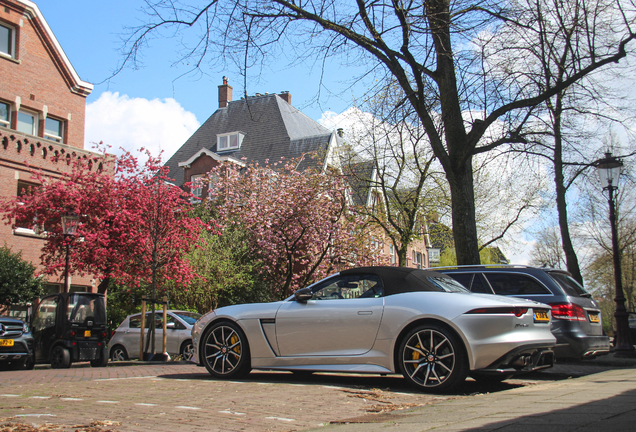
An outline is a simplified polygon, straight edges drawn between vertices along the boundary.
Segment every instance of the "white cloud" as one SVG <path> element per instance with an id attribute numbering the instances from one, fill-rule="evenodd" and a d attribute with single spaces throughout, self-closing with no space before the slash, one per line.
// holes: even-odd
<path id="1" fill-rule="evenodd" d="M 197 130 L 200 125 L 193 113 L 187 111 L 175 100 L 171 98 L 150 100 L 142 98 L 135 98 L 106 91 L 97 100 L 87 105 L 86 112 L 86 129 L 85 148 L 89 149 L 93 148 L 93 144 L 101 142 L 111 147 L 110 152 L 120 154 L 120 148 L 136 153 L 142 147 L 149 150 L 155 157 L 163 150 L 162 160 L 167 160 Z"/>

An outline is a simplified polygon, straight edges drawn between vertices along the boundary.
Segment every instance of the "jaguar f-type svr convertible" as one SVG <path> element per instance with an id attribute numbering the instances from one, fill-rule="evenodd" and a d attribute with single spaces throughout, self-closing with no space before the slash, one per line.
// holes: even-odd
<path id="1" fill-rule="evenodd" d="M 366 267 L 342 271 L 296 292 L 284 301 L 258 304 L 244 304 L 219 308 L 201 317 L 194 326 L 192 332 L 195 353 L 191 360 L 207 369 L 214 378 L 236 378 L 246 375 L 252 369 L 303 372 L 401 373 L 412 384 L 422 389 L 434 391 L 448 391 L 461 384 L 469 374 L 477 379 L 504 379 L 516 374 L 552 367 L 554 360 L 553 349 L 555 340 L 550 331 L 550 306 L 529 300 L 472 293 L 448 276 L 433 271 L 395 267 Z"/>

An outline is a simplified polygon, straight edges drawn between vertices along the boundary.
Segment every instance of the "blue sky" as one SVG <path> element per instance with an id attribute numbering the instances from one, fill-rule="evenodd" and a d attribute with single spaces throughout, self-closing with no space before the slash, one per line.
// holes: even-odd
<path id="1" fill-rule="evenodd" d="M 127 32 L 126 28 L 136 26 L 145 18 L 140 9 L 144 3 L 139 0 L 120 0 L 98 1 L 74 0 L 34 0 L 37 4 L 81 78 L 95 85 L 95 89 L 86 102 L 90 103 L 97 101 L 104 91 L 117 92 L 130 98 L 159 99 L 174 98 L 185 110 L 194 114 L 200 123 L 208 118 L 217 107 L 217 88 L 222 82 L 222 76 L 227 75 L 234 90 L 234 100 L 240 98 L 244 91 L 242 79 L 235 70 L 205 70 L 206 75 L 197 74 L 175 79 L 188 70 L 188 66 L 174 66 L 179 39 L 155 39 L 144 51 L 144 66 L 138 70 L 126 69 L 114 78 L 103 83 L 117 67 L 123 58 L 119 50 L 122 44 L 121 39 Z M 350 91 L 344 91 L 347 72 L 339 65 L 328 66 L 324 79 L 329 85 L 329 89 L 319 88 L 321 69 L 317 66 L 311 69 L 306 65 L 287 66 L 288 59 L 269 64 L 258 82 L 248 86 L 248 94 L 287 91 L 292 93 L 292 104 L 317 121 L 324 111 L 342 112 L 350 106 L 354 94 Z M 320 103 L 313 101 L 319 89 L 321 94 Z M 362 94 L 365 90 L 359 86 L 355 90 Z"/>

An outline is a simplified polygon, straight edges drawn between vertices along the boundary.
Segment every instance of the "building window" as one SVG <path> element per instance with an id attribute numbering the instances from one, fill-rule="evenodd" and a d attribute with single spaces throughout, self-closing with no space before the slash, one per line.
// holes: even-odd
<path id="1" fill-rule="evenodd" d="M 44 134 L 45 138 L 54 141 L 61 143 L 63 142 L 64 126 L 64 122 L 53 118 L 47 117 L 45 121 L 45 130 Z"/>
<path id="2" fill-rule="evenodd" d="M 201 181 L 203 177 L 203 175 L 199 174 L 201 175 L 192 175 L 190 178 L 192 185 L 191 183 L 190 189 L 191 187 L 191 192 L 197 199 L 201 199 L 203 192 L 203 185 Z"/>
<path id="3" fill-rule="evenodd" d="M 13 57 L 15 56 L 15 30 L 11 27 L 9 27 L 3 24 L 0 24 L 0 53 Z"/>
<path id="4" fill-rule="evenodd" d="M 16 219 L 16 228 L 21 228 L 31 230 L 35 233 L 38 229 L 37 225 L 37 221 L 32 219 Z M 17 186 L 17 196 L 21 197 L 25 195 L 30 191 L 38 187 L 39 185 L 19 180 Z"/>
<path id="5" fill-rule="evenodd" d="M 389 251 L 390 257 L 390 262 L 391 264 L 395 264 L 396 262 L 395 249 L 394 245 L 390 245 L 390 253 Z"/>
<path id="6" fill-rule="evenodd" d="M 36 114 L 20 110 L 18 113 L 18 119 L 17 130 L 23 133 L 37 136 L 37 116 Z"/>
<path id="7" fill-rule="evenodd" d="M 2 126 L 8 128 L 10 127 L 10 106 L 9 104 L 4 102 L 0 102 L 0 126 Z"/>
<path id="8" fill-rule="evenodd" d="M 217 135 L 217 151 L 233 150 L 240 148 L 244 135 L 239 132 L 234 132 L 227 134 L 221 134 Z"/>

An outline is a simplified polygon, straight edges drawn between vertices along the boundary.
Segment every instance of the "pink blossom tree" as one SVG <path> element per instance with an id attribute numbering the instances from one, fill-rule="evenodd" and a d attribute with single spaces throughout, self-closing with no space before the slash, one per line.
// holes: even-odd
<path id="1" fill-rule="evenodd" d="M 194 273 L 187 259 L 189 252 L 197 243 L 203 225 L 198 218 L 191 216 L 189 194 L 169 183 L 167 168 L 161 166 L 160 159 L 147 154 L 148 160 L 142 167 L 130 152 L 117 157 L 103 153 L 94 157 L 75 160 L 67 171 L 53 176 L 34 170 L 31 177 L 40 185 L 3 202 L 0 209 L 8 224 L 23 226 L 29 220 L 45 239 L 41 257 L 44 273 L 56 275 L 64 268 L 67 241 L 72 241 L 70 252 L 70 273 L 93 274 L 102 280 L 98 291 L 104 292 L 111 278 L 130 285 L 151 284 L 156 287 L 157 281 L 171 280 L 183 286 L 193 278 Z M 74 212 L 80 216 L 80 224 L 75 239 L 64 238 L 60 218 L 68 212 Z"/>
<path id="2" fill-rule="evenodd" d="M 342 177 L 338 175 L 307 169 L 301 172 L 296 169 L 301 160 L 286 161 L 282 160 L 271 165 L 267 160 L 264 166 L 251 164 L 244 168 L 230 163 L 220 165 L 211 171 L 207 178 L 210 199 L 207 204 L 211 211 L 216 212 L 222 227 L 237 224 L 250 233 L 249 240 L 253 253 L 264 263 L 260 268 L 261 276 L 270 283 L 275 297 L 286 297 L 297 289 L 321 278 L 338 269 L 345 267 L 383 263 L 382 258 L 371 249 L 369 233 L 360 216 L 350 211 L 349 202 L 349 192 Z"/>

